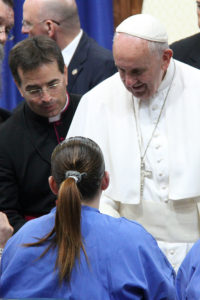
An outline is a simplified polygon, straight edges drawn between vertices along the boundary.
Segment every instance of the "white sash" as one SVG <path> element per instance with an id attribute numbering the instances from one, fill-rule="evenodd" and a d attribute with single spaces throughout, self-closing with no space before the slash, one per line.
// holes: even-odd
<path id="1" fill-rule="evenodd" d="M 161 203 L 149 201 L 148 202 L 143 200 L 139 205 L 133 205 L 120 203 L 120 215 L 130 219 L 134 220 L 143 225 L 145 229 L 151 233 L 157 241 L 158 240 L 168 242 L 193 243 L 198 240 L 200 236 L 199 223 L 200 202 L 200 198 L 194 198 L 192 199 L 188 199 L 176 201 L 169 201 L 166 203 Z"/>

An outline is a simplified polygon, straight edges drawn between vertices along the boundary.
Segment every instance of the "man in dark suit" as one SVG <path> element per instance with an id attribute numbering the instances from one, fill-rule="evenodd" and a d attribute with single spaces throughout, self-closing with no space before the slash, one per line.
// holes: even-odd
<path id="1" fill-rule="evenodd" d="M 197 68 L 200 69 L 200 33 L 198 33 L 193 35 L 175 42 L 174 43 L 170 45 L 170 47 L 173 51 L 173 57 L 178 60 L 185 63 Z M 200 28 L 200 0 L 196 0 L 197 5 L 198 25 Z"/>
<path id="2" fill-rule="evenodd" d="M 7 40 L 8 38 L 9 40 L 10 31 L 12 28 L 14 24 L 14 17 L 13 4 L 13 0 L 0 0 L 0 65 L 1 65 L 3 58 L 3 51 L 4 51 L 3 47 Z M 0 124 L 6 120 L 11 114 L 10 112 L 2 108 L 0 108 Z"/>
<path id="3" fill-rule="evenodd" d="M 70 95 L 66 92 L 67 80 L 67 70 L 60 50 L 56 43 L 51 39 L 45 36 L 37 36 L 25 40 L 14 46 L 10 53 L 9 60 L 9 64 L 16 84 L 25 101 L 17 108 L 15 113 L 0 127 L 0 210 L 6 213 L 10 223 L 16 231 L 29 219 L 48 213 L 55 204 L 55 197 L 51 192 L 48 183 L 48 178 L 50 175 L 50 159 L 52 151 L 57 144 L 64 140 L 79 101 L 80 97 L 75 95 Z"/>
<path id="4" fill-rule="evenodd" d="M 23 21 L 22 32 L 32 36 L 40 34 L 47 35 L 51 38 L 54 39 L 62 51 L 65 63 L 68 67 L 68 91 L 74 93 L 83 94 L 105 79 L 111 76 L 117 71 L 113 60 L 112 52 L 99 46 L 94 40 L 88 37 L 86 33 L 81 30 L 77 7 L 75 0 L 25 0 L 23 8 Z"/>

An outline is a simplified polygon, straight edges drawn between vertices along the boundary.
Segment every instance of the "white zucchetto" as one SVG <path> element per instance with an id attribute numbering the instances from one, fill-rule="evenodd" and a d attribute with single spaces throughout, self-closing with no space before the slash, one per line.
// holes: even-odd
<path id="1" fill-rule="evenodd" d="M 129 17 L 122 22 L 116 29 L 117 34 L 118 33 L 124 33 L 137 37 L 147 40 L 157 42 L 168 42 L 168 38 L 167 33 L 163 25 L 156 19 L 152 16 L 147 14 L 138 14 Z"/>

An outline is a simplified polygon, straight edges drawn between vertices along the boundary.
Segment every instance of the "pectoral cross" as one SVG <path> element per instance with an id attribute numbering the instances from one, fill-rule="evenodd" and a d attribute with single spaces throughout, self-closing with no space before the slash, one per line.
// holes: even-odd
<path id="1" fill-rule="evenodd" d="M 142 158 L 141 157 L 140 172 L 140 200 L 141 202 L 143 197 L 143 193 L 144 187 L 145 177 L 150 178 L 152 177 L 152 171 L 148 170 L 145 169 L 145 164 Z"/>

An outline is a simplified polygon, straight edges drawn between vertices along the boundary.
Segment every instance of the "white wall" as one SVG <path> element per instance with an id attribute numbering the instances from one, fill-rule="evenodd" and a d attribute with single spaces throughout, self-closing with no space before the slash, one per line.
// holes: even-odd
<path id="1" fill-rule="evenodd" d="M 197 20 L 196 5 L 196 0 L 143 0 L 143 5 L 142 12 L 150 14 L 154 16 L 160 20 L 165 27 L 168 33 L 169 40 L 169 44 L 175 41 L 193 34 L 199 32 Z"/>

